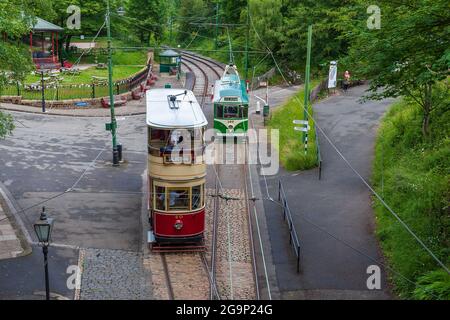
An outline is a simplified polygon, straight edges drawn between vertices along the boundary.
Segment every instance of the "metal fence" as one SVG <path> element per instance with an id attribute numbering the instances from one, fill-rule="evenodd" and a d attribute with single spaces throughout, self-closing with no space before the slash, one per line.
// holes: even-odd
<path id="1" fill-rule="evenodd" d="M 283 215 L 283 219 L 287 222 L 289 229 L 289 236 L 290 234 L 289 242 L 292 247 L 295 254 L 297 258 L 297 273 L 301 272 L 300 271 L 300 243 L 299 238 L 295 229 L 291 213 L 286 195 L 284 189 L 282 182 L 279 179 L 278 186 L 278 200 L 282 207 Z"/>
<path id="2" fill-rule="evenodd" d="M 69 85 L 56 83 L 40 85 L 26 85 L 18 83 L 14 84 L 10 84 L 0 89 L 0 96 L 20 96 L 24 100 L 41 100 L 43 93 L 46 101 L 56 101 L 74 99 L 91 99 L 105 97 L 109 95 L 108 83 L 93 83 L 89 84 L 77 84 Z M 129 92 L 138 87 L 142 82 L 146 80 L 151 69 L 150 65 L 132 77 L 120 81 L 114 82 L 113 86 L 114 94 L 118 95 Z"/>

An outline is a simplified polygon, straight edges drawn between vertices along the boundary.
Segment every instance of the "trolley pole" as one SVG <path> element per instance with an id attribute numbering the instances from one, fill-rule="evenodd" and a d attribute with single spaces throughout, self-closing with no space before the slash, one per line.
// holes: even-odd
<path id="1" fill-rule="evenodd" d="M 310 91 L 309 87 L 310 81 L 310 70 L 311 56 L 312 34 L 312 25 L 309 25 L 308 30 L 307 54 L 306 68 L 305 77 L 304 102 L 304 120 L 308 122 L 308 108 Z M 305 146 L 305 154 L 307 154 L 308 142 L 308 130 L 306 130 L 303 134 L 303 142 Z"/>
<path id="2" fill-rule="evenodd" d="M 246 34 L 245 59 L 245 77 L 246 81 L 248 80 L 248 76 L 249 58 L 249 35 L 250 37 L 249 31 L 250 9 L 249 0 L 247 0 L 247 17 L 246 30 Z"/>
<path id="3" fill-rule="evenodd" d="M 112 137 L 113 155 L 113 166 L 119 166 L 119 150 L 118 150 L 116 133 L 117 129 L 117 122 L 115 116 L 114 103 L 113 80 L 112 58 L 111 45 L 111 34 L 110 11 L 110 2 L 111 1 L 107 0 L 107 12 L 106 16 L 107 36 L 108 65 L 109 94 L 110 102 L 111 123 L 106 124 L 106 129 L 111 132 Z"/>

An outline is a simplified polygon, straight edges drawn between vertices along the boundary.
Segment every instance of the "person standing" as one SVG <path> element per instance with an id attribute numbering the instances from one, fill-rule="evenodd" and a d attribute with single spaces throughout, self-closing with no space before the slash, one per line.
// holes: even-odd
<path id="1" fill-rule="evenodd" d="M 347 69 L 344 74 L 344 81 L 343 86 L 344 92 L 347 92 L 348 89 L 350 84 L 350 80 L 351 76 L 349 71 Z"/>

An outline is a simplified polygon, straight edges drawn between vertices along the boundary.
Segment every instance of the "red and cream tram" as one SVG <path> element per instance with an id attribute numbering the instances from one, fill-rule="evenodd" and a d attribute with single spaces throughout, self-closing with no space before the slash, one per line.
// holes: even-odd
<path id="1" fill-rule="evenodd" d="M 208 123 L 193 93 L 182 89 L 155 89 L 147 91 L 146 97 L 147 111 L 148 141 L 149 212 L 150 225 L 149 240 L 153 249 L 186 247 L 194 248 L 203 246 L 203 237 L 205 226 L 205 199 L 206 165 L 204 159 L 205 142 L 204 135 Z"/>

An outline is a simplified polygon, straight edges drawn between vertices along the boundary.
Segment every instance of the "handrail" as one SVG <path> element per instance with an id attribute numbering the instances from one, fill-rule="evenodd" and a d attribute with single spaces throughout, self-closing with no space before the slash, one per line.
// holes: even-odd
<path id="1" fill-rule="evenodd" d="M 297 273 L 301 272 L 300 271 L 300 242 L 293 221 L 287 198 L 285 192 L 284 187 L 280 179 L 278 185 L 278 200 L 282 207 L 283 213 L 283 218 L 288 224 L 290 236 L 290 243 L 293 249 L 293 250 L 297 257 Z"/>

